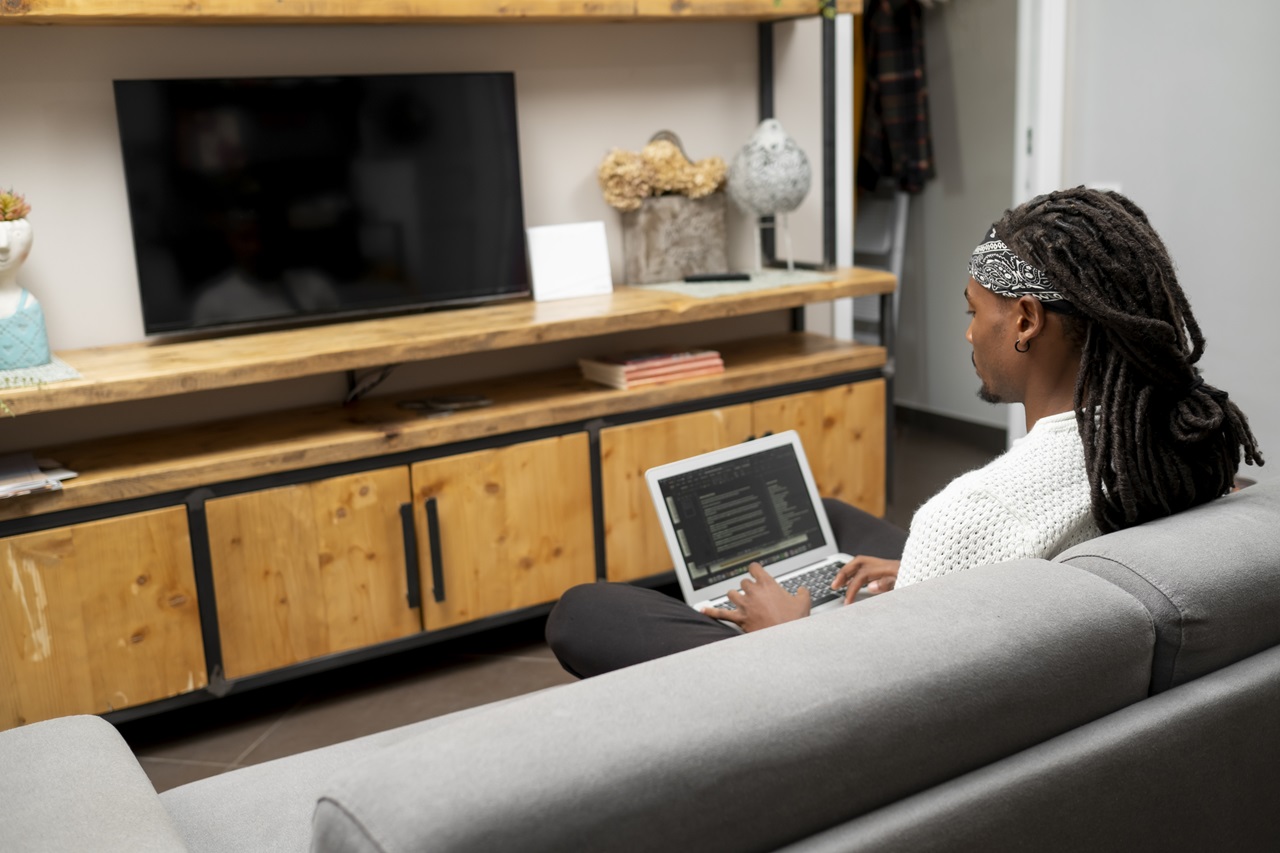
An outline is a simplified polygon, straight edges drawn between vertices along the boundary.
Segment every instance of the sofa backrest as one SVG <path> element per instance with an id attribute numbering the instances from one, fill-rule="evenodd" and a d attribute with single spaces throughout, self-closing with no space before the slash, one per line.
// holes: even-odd
<path id="1" fill-rule="evenodd" d="M 981 568 L 909 587 L 843 609 L 685 652 L 450 720 L 334 776 L 317 806 L 312 839 L 314 853 L 424 849 L 451 851 L 606 849 L 771 850 L 1009 755 L 1146 697 L 1154 632 L 1147 611 L 1127 593 L 1082 571 L 1044 561 L 1028 560 Z"/>
<path id="2" fill-rule="evenodd" d="M 1060 554 L 1055 560 L 1093 573 L 1128 591 L 1146 607 L 1156 624 L 1156 642 L 1150 690 L 1154 694 L 1194 679 L 1280 643 L 1280 505 L 1280 481 L 1253 486 L 1185 512 L 1083 543 Z"/>
<path id="3" fill-rule="evenodd" d="M 1272 853 L 1280 848 L 1280 819 L 1275 810 L 1280 785 L 1280 647 L 1275 647 L 966 775 L 783 849 L 780 853 L 989 853 L 993 851 L 1033 851 L 1037 853 L 1097 853 L 1101 851 L 1228 851 L 1232 853 Z"/>

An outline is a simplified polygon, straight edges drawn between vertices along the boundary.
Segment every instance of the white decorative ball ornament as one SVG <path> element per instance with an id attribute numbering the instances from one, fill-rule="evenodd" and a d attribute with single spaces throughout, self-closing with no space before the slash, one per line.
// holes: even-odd
<path id="1" fill-rule="evenodd" d="M 767 119 L 761 122 L 751 138 L 734 157 L 727 176 L 726 190 L 730 198 L 743 210 L 756 216 L 768 216 L 791 212 L 799 206 L 810 189 L 812 173 L 808 158 L 793 139 L 789 137 L 777 119 Z"/>

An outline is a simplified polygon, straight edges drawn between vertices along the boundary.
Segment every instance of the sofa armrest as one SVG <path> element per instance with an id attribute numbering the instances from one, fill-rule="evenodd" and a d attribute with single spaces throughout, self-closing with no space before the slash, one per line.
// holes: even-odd
<path id="1" fill-rule="evenodd" d="M 115 727 L 94 715 L 57 718 L 0 733 L 0 838 L 7 853 L 60 850 L 92 850 L 101 853 L 172 853 L 186 849 L 151 783 Z"/>

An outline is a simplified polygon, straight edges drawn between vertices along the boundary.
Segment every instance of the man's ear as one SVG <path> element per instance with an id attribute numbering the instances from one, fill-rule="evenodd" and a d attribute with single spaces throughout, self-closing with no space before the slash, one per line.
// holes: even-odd
<path id="1" fill-rule="evenodd" d="M 1037 337 L 1045 331 L 1046 321 L 1046 309 L 1041 301 L 1031 296 L 1022 296 L 1016 300 L 1014 308 L 1014 318 L 1019 338 L 1026 341 Z"/>

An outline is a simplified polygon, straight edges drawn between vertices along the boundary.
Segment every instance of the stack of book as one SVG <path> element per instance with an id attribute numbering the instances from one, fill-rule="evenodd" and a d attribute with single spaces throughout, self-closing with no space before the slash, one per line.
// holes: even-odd
<path id="1" fill-rule="evenodd" d="M 722 373 L 725 369 L 722 357 L 717 351 L 704 349 L 688 350 L 672 350 L 632 352 L 580 359 L 579 364 L 584 378 L 618 389 L 628 389 L 695 377 Z"/>

